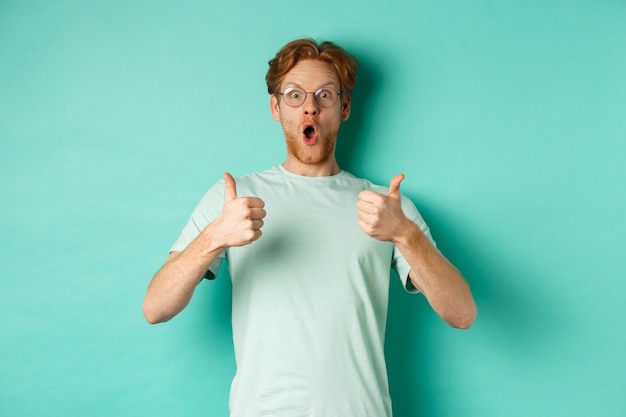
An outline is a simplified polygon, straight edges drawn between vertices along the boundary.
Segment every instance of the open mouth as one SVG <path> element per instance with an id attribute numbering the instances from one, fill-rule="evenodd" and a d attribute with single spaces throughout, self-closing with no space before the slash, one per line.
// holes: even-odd
<path id="1" fill-rule="evenodd" d="M 306 139 L 311 139 L 315 134 L 315 128 L 312 126 L 307 126 L 304 130 L 304 135 L 308 138 Z"/>

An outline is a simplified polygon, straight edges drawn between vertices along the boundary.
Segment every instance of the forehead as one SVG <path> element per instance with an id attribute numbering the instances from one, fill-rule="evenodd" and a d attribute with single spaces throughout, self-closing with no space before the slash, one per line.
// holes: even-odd
<path id="1" fill-rule="evenodd" d="M 332 66 L 325 62 L 311 59 L 307 59 L 299 62 L 286 74 L 282 82 L 283 86 L 293 85 L 302 87 L 306 89 L 315 89 L 324 86 L 332 86 L 339 87 L 339 80 Z"/>

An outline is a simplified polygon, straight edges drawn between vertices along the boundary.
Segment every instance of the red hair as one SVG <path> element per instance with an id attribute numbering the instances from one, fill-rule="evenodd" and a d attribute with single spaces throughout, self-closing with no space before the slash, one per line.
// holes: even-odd
<path id="1" fill-rule="evenodd" d="M 306 38 L 292 41 L 281 48 L 274 58 L 269 61 L 269 68 L 265 78 L 269 94 L 276 94 L 282 81 L 288 72 L 300 61 L 306 59 L 312 59 L 327 63 L 333 68 L 340 82 L 341 94 L 341 99 L 342 103 L 350 99 L 356 80 L 356 72 L 359 66 L 358 60 L 334 43 L 326 41 L 318 43 L 311 39 Z"/>

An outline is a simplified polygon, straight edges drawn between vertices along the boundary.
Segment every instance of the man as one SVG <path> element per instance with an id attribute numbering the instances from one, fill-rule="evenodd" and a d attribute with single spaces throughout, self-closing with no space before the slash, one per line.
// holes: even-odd
<path id="1" fill-rule="evenodd" d="M 397 270 L 408 292 L 422 292 L 436 312 L 453 327 L 467 328 L 474 322 L 476 308 L 466 281 L 433 245 L 428 228 L 412 203 L 399 193 L 403 175 L 394 176 L 388 188 L 375 185 L 341 170 L 335 158 L 336 139 L 341 122 L 349 118 L 352 92 L 358 65 L 356 59 L 334 44 L 303 39 L 286 44 L 269 63 L 270 67 L 266 76 L 272 117 L 282 125 L 287 147 L 287 160 L 274 168 L 235 179 L 228 172 L 202 199 L 167 259 L 150 283 L 143 306 L 146 318 L 151 324 L 168 320 L 185 308 L 202 277 L 215 278 L 223 258 L 227 258 L 232 284 L 232 323 L 237 371 L 231 387 L 230 406 L 232 416 L 270 416 L 377 417 L 392 416 L 384 354 L 384 338 L 391 266 Z"/>

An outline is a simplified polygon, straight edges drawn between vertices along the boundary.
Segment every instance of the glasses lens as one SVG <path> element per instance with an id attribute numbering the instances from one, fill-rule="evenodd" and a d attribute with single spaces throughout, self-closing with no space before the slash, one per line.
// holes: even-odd
<path id="1" fill-rule="evenodd" d="M 306 93 L 301 89 L 294 87 L 289 87 L 283 91 L 283 96 L 287 105 L 295 107 L 299 106 L 304 102 L 306 97 Z"/>
<path id="2" fill-rule="evenodd" d="M 338 95 L 334 89 L 327 88 L 323 88 L 315 91 L 315 98 L 318 104 L 323 107 L 331 107 L 336 103 Z"/>
<path id="3" fill-rule="evenodd" d="M 289 87 L 282 92 L 286 105 L 293 107 L 298 107 L 305 102 L 307 94 L 309 94 L 302 89 L 297 87 Z M 314 93 L 315 100 L 321 107 L 332 107 L 337 101 L 339 94 L 333 88 L 321 88 Z"/>

